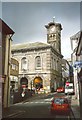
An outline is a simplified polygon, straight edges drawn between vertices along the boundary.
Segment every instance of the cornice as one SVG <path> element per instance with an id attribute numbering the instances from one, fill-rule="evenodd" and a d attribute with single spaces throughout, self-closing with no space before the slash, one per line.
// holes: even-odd
<path id="1" fill-rule="evenodd" d="M 63 58 L 63 55 L 57 52 L 51 45 L 46 45 L 48 46 L 42 46 L 38 47 L 37 45 L 37 47 L 25 48 L 13 49 L 10 51 L 13 53 L 18 52 L 22 52 L 23 53 L 29 51 L 27 52 L 32 51 L 36 51 L 40 50 L 51 49 L 52 53 L 53 52 L 58 56 L 60 56 L 60 58 Z"/>

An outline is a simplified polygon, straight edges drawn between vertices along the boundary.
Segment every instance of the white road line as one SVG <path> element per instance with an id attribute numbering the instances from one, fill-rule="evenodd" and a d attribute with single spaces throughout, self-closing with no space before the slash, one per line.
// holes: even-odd
<path id="1" fill-rule="evenodd" d="M 53 98 L 44 99 L 44 101 L 50 101 L 54 98 L 52 97 Z"/>
<path id="2" fill-rule="evenodd" d="M 18 105 L 31 103 L 51 103 L 51 100 L 54 98 L 52 97 L 53 98 L 44 99 L 44 102 L 36 102 L 38 101 L 34 102 L 23 102 L 14 104 L 14 105 Z M 53 93 L 50 93 L 50 95 L 56 94 L 57 92 Z M 40 97 L 40 96 L 39 95 L 39 97 Z"/>
<path id="3" fill-rule="evenodd" d="M 51 102 L 49 101 L 45 101 L 47 102 L 31 102 L 19 103 L 13 105 L 17 105 L 28 104 L 51 104 Z"/>
<path id="4" fill-rule="evenodd" d="M 35 103 L 33 102 L 28 102 L 31 103 Z"/>
<path id="5" fill-rule="evenodd" d="M 39 104 L 46 103 L 44 104 L 48 103 L 52 103 L 48 101 L 46 102 L 26 102 L 23 104 L 29 104 L 27 103 L 32 104 Z"/>
<path id="6" fill-rule="evenodd" d="M 9 115 L 6 117 L 10 117 L 17 116 L 22 113 L 22 114 L 26 111 L 19 111 L 17 112 Z"/>
<path id="7" fill-rule="evenodd" d="M 40 103 L 38 102 L 32 102 L 35 103 Z"/>
<path id="8" fill-rule="evenodd" d="M 41 102 L 39 103 L 43 103 L 45 102 Z"/>
<path id="9" fill-rule="evenodd" d="M 19 105 L 24 103 L 17 103 L 13 105 Z M 13 106 L 12 104 L 11 106 Z"/>

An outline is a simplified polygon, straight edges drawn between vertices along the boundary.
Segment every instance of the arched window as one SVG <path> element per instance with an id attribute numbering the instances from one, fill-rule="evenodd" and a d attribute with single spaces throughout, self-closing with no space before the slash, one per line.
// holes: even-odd
<path id="1" fill-rule="evenodd" d="M 37 56 L 35 59 L 35 64 L 36 68 L 42 67 L 41 66 L 41 60 L 40 56 Z"/>
<path id="2" fill-rule="evenodd" d="M 21 60 L 21 69 L 23 70 L 27 70 L 27 61 L 26 57 L 23 57 Z"/>

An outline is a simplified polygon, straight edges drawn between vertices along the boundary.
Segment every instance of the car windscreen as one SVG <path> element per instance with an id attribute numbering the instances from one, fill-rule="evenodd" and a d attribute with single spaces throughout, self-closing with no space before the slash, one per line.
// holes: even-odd
<path id="1" fill-rule="evenodd" d="M 65 86 L 65 89 L 73 89 L 73 86 Z"/>
<path id="2" fill-rule="evenodd" d="M 56 89 L 63 89 L 63 87 L 59 87 Z"/>
<path id="3" fill-rule="evenodd" d="M 67 100 L 63 98 L 56 98 L 55 100 L 54 98 L 54 103 L 57 104 L 62 104 L 67 103 Z"/>

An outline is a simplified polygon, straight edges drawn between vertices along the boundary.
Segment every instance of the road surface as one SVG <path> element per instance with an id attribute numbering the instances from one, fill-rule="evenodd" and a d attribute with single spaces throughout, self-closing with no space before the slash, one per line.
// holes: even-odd
<path id="1" fill-rule="evenodd" d="M 50 110 L 51 100 L 52 100 L 54 96 L 65 96 L 64 93 L 51 93 L 43 96 L 39 96 L 34 99 L 35 98 L 32 98 L 24 102 L 18 103 L 11 107 L 11 110 L 12 108 L 15 112 L 12 113 L 12 112 L 5 117 L 10 118 L 54 118 L 54 120 L 57 118 L 67 118 L 68 120 L 72 119 L 70 118 L 74 116 L 70 115 L 72 116 L 59 116 L 51 115 Z"/>

